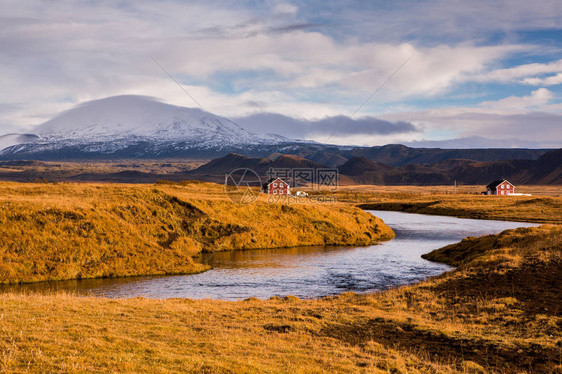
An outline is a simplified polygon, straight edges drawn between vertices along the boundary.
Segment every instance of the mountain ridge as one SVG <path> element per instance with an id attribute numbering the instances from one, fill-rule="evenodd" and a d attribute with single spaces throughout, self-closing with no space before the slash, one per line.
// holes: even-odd
<path id="1" fill-rule="evenodd" d="M 475 185 L 488 183 L 492 180 L 500 178 L 507 178 L 515 184 L 562 184 L 562 148 L 546 153 L 536 160 L 507 160 L 495 161 L 451 160 L 431 165 L 410 164 L 399 166 L 391 166 L 360 156 L 351 158 L 338 168 L 343 181 L 347 184 L 400 185 L 442 185 L 451 184 L 455 181 L 460 184 Z M 261 176 L 265 176 L 270 168 L 321 168 L 325 166 L 300 157 L 284 155 L 274 160 L 263 158 L 255 158 L 239 155 L 230 154 L 223 157 L 215 159 L 188 173 L 191 178 L 213 181 L 217 181 L 226 174 L 238 168 L 249 168 Z"/>
<path id="2" fill-rule="evenodd" d="M 1 158 L 31 158 L 42 159 L 73 158 L 102 158 L 114 156 L 145 157 L 157 157 L 162 154 L 167 157 L 175 152 L 184 154 L 190 151 L 221 150 L 225 149 L 229 151 L 239 149 L 293 143 L 298 142 L 273 134 L 257 134 L 247 131 L 232 121 L 197 108 L 181 107 L 163 103 L 151 97 L 131 95 L 122 95 L 86 102 L 65 111 L 36 127 L 37 137 L 29 142 L 19 142 L 0 150 Z"/>

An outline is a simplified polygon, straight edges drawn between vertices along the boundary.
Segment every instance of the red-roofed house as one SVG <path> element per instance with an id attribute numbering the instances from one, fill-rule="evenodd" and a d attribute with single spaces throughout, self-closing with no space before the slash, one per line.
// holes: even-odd
<path id="1" fill-rule="evenodd" d="M 508 181 L 504 179 L 505 180 L 498 180 L 493 182 L 488 185 L 487 185 L 485 194 L 492 195 L 510 195 L 515 193 L 515 186 Z"/>
<path id="2" fill-rule="evenodd" d="M 273 178 L 269 180 L 263 185 L 263 192 L 267 194 L 288 195 L 290 195 L 290 187 L 288 183 L 279 178 Z"/>

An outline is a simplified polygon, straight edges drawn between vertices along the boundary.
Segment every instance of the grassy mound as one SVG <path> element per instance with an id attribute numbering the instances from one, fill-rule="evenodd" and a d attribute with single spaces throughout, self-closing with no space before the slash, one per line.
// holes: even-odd
<path id="1" fill-rule="evenodd" d="M 437 289 L 445 295 L 466 299 L 485 298 L 513 298 L 521 302 L 524 310 L 549 315 L 562 316 L 562 226 L 545 225 L 540 227 L 508 230 L 496 235 L 490 235 L 477 238 L 469 237 L 458 243 L 431 252 L 422 256 L 429 260 L 442 262 L 459 267 L 457 270 L 436 285 Z"/>
<path id="2" fill-rule="evenodd" d="M 269 204 L 263 200 L 247 206 L 237 205 L 226 198 L 220 186 L 210 184 L 162 185 L 43 184 L 1 183 L 0 188 L 0 283 L 160 274 L 194 273 L 205 270 L 205 266 L 192 262 L 192 256 L 202 251 L 212 251 L 309 245 L 367 245 L 392 238 L 394 233 L 380 220 L 357 208 L 340 205 L 297 204 L 293 205 Z"/>
<path id="3" fill-rule="evenodd" d="M 472 194 L 448 194 L 430 193 L 368 192 L 354 193 L 347 191 L 341 191 L 337 194 L 338 200 L 357 204 L 360 208 L 368 210 L 381 210 L 400 211 L 412 213 L 453 216 L 464 218 L 521 221 L 543 223 L 562 223 L 562 197 L 554 197 L 504 196 L 492 196 Z"/>

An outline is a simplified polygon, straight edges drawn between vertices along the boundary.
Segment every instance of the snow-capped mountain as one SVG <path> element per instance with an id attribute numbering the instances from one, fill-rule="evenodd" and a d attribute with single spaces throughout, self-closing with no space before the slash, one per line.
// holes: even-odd
<path id="1" fill-rule="evenodd" d="M 40 139 L 39 135 L 31 134 L 23 134 L 11 133 L 4 135 L 0 135 L 0 151 L 8 147 L 24 143 L 28 143 L 36 141 Z"/>
<path id="2" fill-rule="evenodd" d="M 290 139 L 274 134 L 260 135 L 245 130 L 233 122 L 197 108 L 190 108 L 170 105 L 145 96 L 126 95 L 106 98 L 81 104 L 36 127 L 36 137 L 31 137 L 27 142 L 16 142 L 12 145 L 0 150 L 0 155 L 4 158 L 11 156 L 21 156 L 32 157 L 37 154 L 41 158 L 60 158 L 61 153 L 69 158 L 108 155 L 130 157 L 141 157 L 160 156 L 173 157 L 176 152 L 180 154 L 218 150 L 233 150 L 251 147 L 293 143 Z"/>

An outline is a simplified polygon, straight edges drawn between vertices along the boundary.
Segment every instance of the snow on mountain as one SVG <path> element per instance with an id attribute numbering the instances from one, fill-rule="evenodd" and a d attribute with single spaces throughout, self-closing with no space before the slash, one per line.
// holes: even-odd
<path id="1" fill-rule="evenodd" d="M 201 144 L 211 145 L 276 143 L 282 140 L 289 140 L 278 136 L 259 135 L 246 131 L 236 124 L 226 119 L 214 115 L 197 108 L 191 108 L 169 105 L 145 96 L 123 95 L 87 102 L 67 111 L 44 123 L 36 128 L 36 132 L 44 138 L 55 139 L 95 141 L 115 140 L 122 138 L 144 138 L 156 141 L 196 141 Z"/>
<path id="2" fill-rule="evenodd" d="M 23 134 L 11 133 L 13 134 L 0 135 L 0 151 L 11 146 L 17 145 L 19 144 L 33 142 L 39 139 L 39 136 L 32 134 Z"/>
<path id="3" fill-rule="evenodd" d="M 77 153 L 86 154 L 111 154 L 120 153 L 127 154 L 133 152 L 135 157 L 163 154 L 173 156 L 175 150 L 182 152 L 190 150 L 218 150 L 290 143 L 295 141 L 273 134 L 258 134 L 248 131 L 231 121 L 200 109 L 176 106 L 163 103 L 151 97 L 130 95 L 124 95 L 95 100 L 81 104 L 36 127 L 37 136 L 27 142 L 6 142 L 7 148 L 0 151 L 0 155 L 13 154 L 26 154 L 55 153 L 59 150 L 72 156 Z"/>

